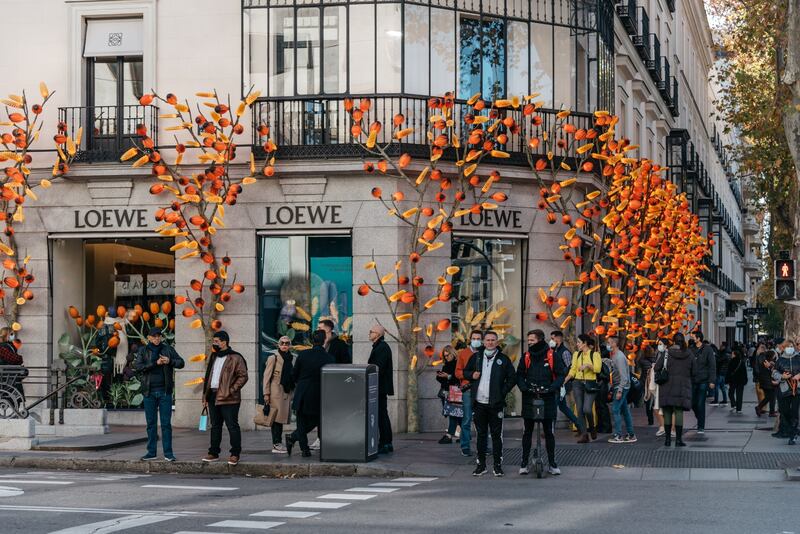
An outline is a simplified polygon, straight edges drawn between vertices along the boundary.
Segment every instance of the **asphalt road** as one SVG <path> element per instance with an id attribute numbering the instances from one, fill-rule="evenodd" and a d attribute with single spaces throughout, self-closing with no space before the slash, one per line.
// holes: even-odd
<path id="1" fill-rule="evenodd" d="M 388 531 L 410 533 L 568 532 L 627 533 L 793 533 L 800 530 L 796 520 L 798 484 L 789 482 L 610 480 L 585 479 L 576 468 L 559 477 L 540 480 L 519 476 L 509 467 L 505 478 L 459 476 L 439 479 L 408 479 L 340 478 L 279 480 L 255 478 L 117 474 L 0 470 L 0 534 L 102 534 L 121 531 L 127 534 L 250 534 L 259 532 L 376 534 Z"/>

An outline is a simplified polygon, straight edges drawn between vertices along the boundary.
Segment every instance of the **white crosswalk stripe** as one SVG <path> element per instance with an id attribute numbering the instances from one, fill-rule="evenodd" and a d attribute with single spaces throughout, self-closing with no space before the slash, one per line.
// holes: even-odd
<path id="1" fill-rule="evenodd" d="M 251 514 L 249 516 L 261 517 L 288 518 L 303 519 L 319 515 L 319 512 L 290 511 L 272 510 L 267 510 Z"/>
<path id="2" fill-rule="evenodd" d="M 399 490 L 402 488 L 391 487 L 385 488 L 387 487 L 357 487 L 344 490 L 347 492 L 361 492 L 384 493 L 391 493 Z"/>
<path id="3" fill-rule="evenodd" d="M 311 501 L 300 501 L 288 505 L 285 507 L 292 508 L 298 508 L 321 509 L 338 509 L 347 506 L 352 503 L 335 502 Z"/>
<path id="4" fill-rule="evenodd" d="M 94 523 L 80 525 L 52 532 L 49 534 L 106 534 L 119 531 L 136 528 L 173 519 L 179 516 L 174 515 L 143 515 L 137 514 Z"/>
<path id="5" fill-rule="evenodd" d="M 404 482 L 382 482 L 378 483 L 370 484 L 370 486 L 375 487 L 395 487 L 400 488 L 417 486 L 420 483 Z"/>
<path id="6" fill-rule="evenodd" d="M 173 485 L 165 485 L 149 484 L 147 485 L 143 485 L 140 487 L 147 488 L 167 489 L 188 490 L 215 491 L 234 491 L 240 489 L 236 487 L 206 486 L 195 486 Z"/>
<path id="7" fill-rule="evenodd" d="M 71 481 L 43 480 L 14 479 L 0 479 L 0 482 L 4 483 L 15 484 L 23 484 L 46 485 L 70 485 L 75 483 Z"/>
<path id="8" fill-rule="evenodd" d="M 435 477 L 404 477 L 400 478 L 393 479 L 393 482 L 432 482 L 438 479 Z"/>
<path id="9" fill-rule="evenodd" d="M 327 499 L 350 500 L 368 500 L 377 496 L 373 494 L 360 494 L 352 493 L 350 494 L 326 494 L 316 498 L 321 499 Z"/>
<path id="10" fill-rule="evenodd" d="M 266 530 L 285 524 L 284 522 L 255 521 L 235 520 L 226 520 L 207 525 L 211 527 L 234 528 Z"/>

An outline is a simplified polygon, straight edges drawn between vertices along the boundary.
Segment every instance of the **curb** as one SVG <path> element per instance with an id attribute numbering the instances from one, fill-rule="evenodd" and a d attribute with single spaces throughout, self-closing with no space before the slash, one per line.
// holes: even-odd
<path id="1" fill-rule="evenodd" d="M 58 452 L 94 452 L 112 450 L 118 448 L 122 448 L 147 442 L 147 437 L 136 437 L 114 442 L 96 445 L 58 445 L 57 440 L 54 442 L 43 441 L 35 445 L 30 449 L 35 451 Z"/>
<path id="2" fill-rule="evenodd" d="M 225 461 L 212 463 L 200 462 L 148 462 L 132 460 L 99 460 L 55 458 L 14 457 L 0 458 L 0 467 L 109 472 L 143 473 L 148 474 L 195 474 L 241 476 L 252 476 L 274 478 L 320 477 L 396 477 L 425 476 L 422 474 L 403 470 L 356 464 L 322 464 L 318 463 L 296 464 L 273 464 L 240 462 L 237 466 L 230 466 Z"/>
<path id="3" fill-rule="evenodd" d="M 800 468 L 791 467 L 785 469 L 786 475 L 786 480 L 789 481 L 800 482 Z"/>

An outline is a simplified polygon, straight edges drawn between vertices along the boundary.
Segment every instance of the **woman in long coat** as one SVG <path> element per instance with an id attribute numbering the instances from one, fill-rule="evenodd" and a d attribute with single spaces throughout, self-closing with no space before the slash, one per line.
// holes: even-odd
<path id="1" fill-rule="evenodd" d="M 271 428 L 273 447 L 272 452 L 276 454 L 283 454 L 287 452 L 283 442 L 283 425 L 289 423 L 291 408 L 292 394 L 294 387 L 292 376 L 292 363 L 291 342 L 288 337 L 284 336 L 279 339 L 278 350 L 271 354 L 266 361 L 262 387 L 265 406 L 269 406 L 269 412 L 267 416 L 267 423 Z"/>
<path id="2" fill-rule="evenodd" d="M 666 354 L 660 355 L 654 367 L 657 378 L 660 371 L 666 368 L 668 375 L 667 381 L 659 386 L 659 403 L 664 414 L 665 432 L 665 446 L 671 446 L 671 433 L 674 414 L 676 437 L 676 447 L 682 447 L 686 444 L 682 441 L 683 423 L 683 411 L 691 409 L 692 391 L 692 379 L 694 372 L 694 357 L 689 351 L 683 334 L 679 333 L 673 337 L 673 345 Z"/>

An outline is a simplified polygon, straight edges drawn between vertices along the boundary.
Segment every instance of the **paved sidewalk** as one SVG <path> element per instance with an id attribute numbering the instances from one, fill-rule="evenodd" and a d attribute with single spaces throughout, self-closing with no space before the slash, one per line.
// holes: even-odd
<path id="1" fill-rule="evenodd" d="M 208 465 L 200 461 L 208 446 L 209 434 L 189 429 L 175 429 L 173 447 L 179 460 L 175 463 L 138 461 L 145 451 L 142 443 L 104 450 L 8 451 L 0 452 L 0 466 L 58 469 L 81 469 L 144 472 L 225 473 L 258 476 L 432 476 L 443 477 L 469 473 L 473 468 L 475 459 L 462 457 L 457 444 L 438 445 L 439 433 L 395 435 L 395 452 L 365 464 L 341 463 L 320 463 L 316 454 L 310 459 L 301 458 L 298 451 L 291 457 L 271 453 L 269 429 L 243 433 L 243 451 L 240 465 L 231 468 L 225 461 Z M 626 468 L 626 475 L 647 479 L 669 469 L 676 476 L 690 476 L 688 469 L 712 470 L 727 470 L 725 476 L 743 480 L 741 473 L 748 470 L 780 470 L 800 466 L 800 450 L 770 436 L 774 420 L 764 416 L 757 418 L 754 413 L 755 393 L 750 384 L 746 389 L 746 401 L 741 415 L 731 414 L 728 407 L 707 407 L 706 434 L 702 436 L 691 430 L 684 432 L 688 447 L 681 450 L 664 448 L 662 438 L 655 438 L 656 427 L 648 427 L 643 408 L 634 408 L 634 424 L 639 441 L 634 444 L 608 444 L 606 434 L 593 443 L 582 445 L 576 443 L 575 435 L 567 429 L 557 430 L 557 458 L 559 465 L 592 468 L 580 471 L 593 476 L 618 476 L 621 469 Z M 521 419 L 508 419 L 505 426 L 504 463 L 509 466 L 518 465 L 521 458 Z M 145 436 L 144 427 L 114 427 L 111 432 L 122 442 Z M 61 446 L 66 442 L 76 447 L 94 445 L 96 436 L 60 440 Z M 686 413 L 686 428 L 691 429 L 695 423 L 693 415 Z M 227 437 L 223 437 L 223 454 L 227 445 Z"/>

